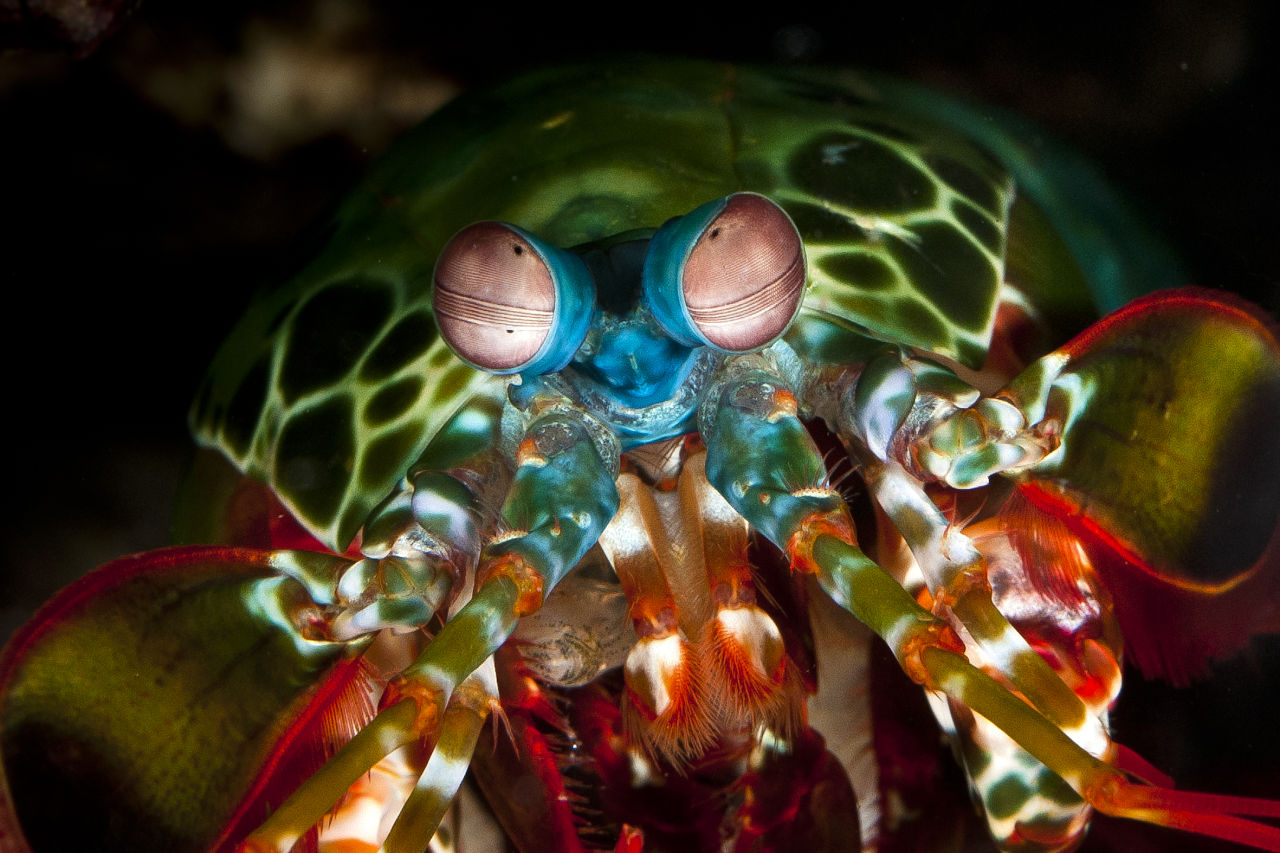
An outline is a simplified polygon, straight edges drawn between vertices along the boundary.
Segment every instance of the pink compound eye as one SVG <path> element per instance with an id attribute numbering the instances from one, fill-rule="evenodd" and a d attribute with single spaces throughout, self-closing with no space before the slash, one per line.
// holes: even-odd
<path id="1" fill-rule="evenodd" d="M 723 209 L 703 228 L 684 263 L 680 281 L 687 321 L 706 343 L 726 351 L 743 352 L 767 345 L 783 333 L 800 307 L 805 283 L 805 264 L 801 238 L 787 214 L 764 196 L 743 193 L 726 198 Z"/>
<path id="2" fill-rule="evenodd" d="M 543 349 L 554 325 L 557 299 L 555 280 L 547 261 L 525 234 L 502 222 L 481 222 L 463 229 L 451 239 L 439 257 L 435 271 L 434 307 L 438 328 L 448 344 L 464 361 L 489 372 L 509 373 L 525 369 Z"/>

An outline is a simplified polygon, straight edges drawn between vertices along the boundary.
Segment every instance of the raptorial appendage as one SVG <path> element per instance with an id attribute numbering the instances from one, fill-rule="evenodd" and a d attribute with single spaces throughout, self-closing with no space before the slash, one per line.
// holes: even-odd
<path id="1" fill-rule="evenodd" d="M 814 403 L 829 408 L 873 498 L 909 549 L 926 589 L 919 594 L 929 613 L 860 551 L 847 518 L 831 507 L 838 500 L 816 472 L 819 455 L 796 418 L 794 399 L 779 376 L 761 372 L 728 384 L 704 425 L 710 479 L 754 526 L 791 555 L 793 565 L 815 573 L 827 592 L 888 642 L 908 675 L 940 698 L 940 722 L 959 733 L 995 839 L 1011 848 L 1056 850 L 1072 847 L 1084 833 L 1092 809 L 1180 826 L 1270 848 L 1280 843 L 1280 831 L 1228 815 L 1280 816 L 1277 803 L 1179 793 L 1132 783 L 1109 763 L 1116 755 L 1107 730 L 1107 711 L 1120 690 L 1121 636 L 1084 546 L 1058 517 L 1035 512 L 1023 496 L 1003 497 L 1004 509 L 967 532 L 940 508 L 926 487 L 939 482 L 954 488 L 985 486 L 992 475 L 1032 471 L 1061 445 L 1062 420 L 1038 418 L 1033 422 L 1006 398 L 983 398 L 937 366 L 889 354 L 869 362 L 832 402 L 829 376 Z M 1277 363 L 1272 356 L 1264 383 L 1274 383 Z"/>

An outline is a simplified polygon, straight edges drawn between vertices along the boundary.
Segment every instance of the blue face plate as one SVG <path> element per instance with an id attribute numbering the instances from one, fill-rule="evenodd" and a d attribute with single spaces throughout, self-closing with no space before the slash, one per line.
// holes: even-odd
<path id="1" fill-rule="evenodd" d="M 638 309 L 630 317 L 620 320 L 604 314 L 598 324 L 598 336 L 592 335 L 592 345 L 573 362 L 573 369 L 590 378 L 626 406 L 635 407 L 648 406 L 670 398 L 687 373 L 687 365 L 695 349 L 678 343 L 665 334 Z"/>
<path id="2" fill-rule="evenodd" d="M 651 245 L 648 233 L 627 240 L 581 248 L 581 256 L 595 283 L 596 309 L 587 337 L 561 375 L 598 415 L 611 423 L 626 446 L 634 446 L 691 431 L 701 381 L 690 374 L 707 372 L 697 368 L 707 361 L 707 347 L 685 345 L 673 340 L 654 319 L 643 297 L 640 275 Z M 526 374 L 525 387 L 515 396 L 523 398 L 538 380 Z"/>

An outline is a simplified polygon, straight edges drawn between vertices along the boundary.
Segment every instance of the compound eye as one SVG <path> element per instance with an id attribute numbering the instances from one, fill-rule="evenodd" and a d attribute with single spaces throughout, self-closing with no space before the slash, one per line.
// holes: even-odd
<path id="1" fill-rule="evenodd" d="M 805 261 L 801 237 L 786 213 L 769 199 L 752 193 L 739 193 L 705 205 L 661 227 L 652 242 L 644 273 L 645 290 L 656 319 L 673 338 L 689 345 L 699 343 L 730 352 L 743 352 L 765 347 L 783 334 L 798 311 L 804 294 Z"/>
<path id="2" fill-rule="evenodd" d="M 462 360 L 485 371 L 501 374 L 530 371 L 545 372 L 562 368 L 585 336 L 594 294 L 589 273 L 576 255 L 546 244 L 514 226 L 497 222 L 481 222 L 464 228 L 449 241 L 436 263 L 433 301 L 437 324 L 446 342 Z"/>
<path id="3" fill-rule="evenodd" d="M 681 285 L 689 319 L 709 344 L 723 350 L 741 352 L 768 345 L 785 331 L 800 306 L 805 278 L 805 266 L 801 240 L 793 223 L 777 205 L 760 195 L 740 194 L 729 197 L 723 211 L 707 225 L 686 259 Z"/>

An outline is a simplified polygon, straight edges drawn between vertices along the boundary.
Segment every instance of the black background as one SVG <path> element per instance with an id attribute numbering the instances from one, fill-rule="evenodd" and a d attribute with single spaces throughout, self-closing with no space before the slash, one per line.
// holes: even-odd
<path id="1" fill-rule="evenodd" d="M 1031 15 L 988 3 L 934 10 L 900 4 L 771 15 L 603 5 L 592 18 L 549 17 L 537 8 L 440 10 L 409 2 L 189 2 L 145 4 L 95 47 L 31 49 L 48 31 L 26 25 L 0 0 L 5 40 L 28 45 L 0 55 L 0 279 L 3 284 L 4 421 L 10 435 L 6 470 L 0 632 L 5 635 L 66 580 L 113 556 L 164 545 L 172 499 L 188 453 L 184 415 L 208 360 L 256 287 L 292 264 L 291 246 L 358 178 L 381 146 L 446 93 L 554 60 L 624 49 L 724 59 L 845 64 L 888 71 L 1022 112 L 1089 154 L 1178 247 L 1198 284 L 1238 291 L 1280 313 L 1276 58 L 1276 15 L 1266 3 L 1145 2 L 1109 11 L 1056 4 L 1057 16 Z M 1280 672 L 1280 643 L 1263 642 L 1204 685 L 1176 695 L 1157 685 L 1135 685 L 1118 714 L 1119 737 L 1191 787 L 1280 796 L 1280 756 L 1269 723 L 1276 713 L 1268 676 Z M 301 93 L 290 101 L 305 117 L 276 109 L 270 123 L 245 119 L 233 80 L 264 86 L 271 68 L 289 68 L 313 79 L 329 72 L 369 87 L 327 113 Z M 1260 441 L 1278 432 L 1275 424 L 1259 424 Z M 1184 849 L 1212 849 L 1195 840 Z"/>

